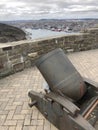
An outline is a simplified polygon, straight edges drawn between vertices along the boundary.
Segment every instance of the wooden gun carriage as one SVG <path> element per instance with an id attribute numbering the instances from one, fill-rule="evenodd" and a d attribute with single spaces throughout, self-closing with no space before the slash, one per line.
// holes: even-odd
<path id="1" fill-rule="evenodd" d="M 94 126 L 98 119 L 98 83 L 94 82 L 89 79 L 85 78 L 82 77 L 70 61 L 65 54 L 62 49 L 57 49 L 48 53 L 37 60 L 36 65 L 39 70 L 47 82 L 49 87 L 49 91 L 47 89 L 45 94 L 32 91 L 31 90 L 28 94 L 31 99 L 31 103 L 28 104 L 31 108 L 34 104 L 38 109 L 45 117 L 47 119 L 60 130 L 95 130 Z"/>

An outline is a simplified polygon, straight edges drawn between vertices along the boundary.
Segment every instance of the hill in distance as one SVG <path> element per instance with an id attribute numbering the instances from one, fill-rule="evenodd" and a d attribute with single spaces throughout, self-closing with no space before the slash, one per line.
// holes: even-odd
<path id="1" fill-rule="evenodd" d="M 16 41 L 25 40 L 26 39 L 26 35 L 25 32 L 20 29 L 16 27 L 13 27 L 13 26 L 1 23 L 0 24 L 0 43 L 3 43 Z"/>

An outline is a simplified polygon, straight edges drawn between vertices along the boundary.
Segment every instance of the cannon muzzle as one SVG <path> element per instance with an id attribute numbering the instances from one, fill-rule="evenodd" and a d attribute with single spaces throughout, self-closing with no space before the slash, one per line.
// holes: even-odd
<path id="1" fill-rule="evenodd" d="M 51 91 L 53 91 L 55 93 L 62 93 L 62 95 L 65 95 L 72 99 L 76 101 L 77 100 L 78 100 L 83 96 L 86 91 L 86 88 L 81 76 L 80 75 L 69 60 L 65 54 L 61 49 L 58 49 L 54 50 L 48 53 L 44 56 L 39 59 L 36 63 L 36 65 L 47 82 Z"/>

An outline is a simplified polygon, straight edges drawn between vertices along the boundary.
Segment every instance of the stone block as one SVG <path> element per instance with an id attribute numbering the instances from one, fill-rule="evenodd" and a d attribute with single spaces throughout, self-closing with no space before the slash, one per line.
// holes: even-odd
<path id="1" fill-rule="evenodd" d="M 12 65 L 12 68 L 14 73 L 17 72 L 22 71 L 24 68 L 24 62 L 18 62 L 20 63 L 16 63 Z"/>

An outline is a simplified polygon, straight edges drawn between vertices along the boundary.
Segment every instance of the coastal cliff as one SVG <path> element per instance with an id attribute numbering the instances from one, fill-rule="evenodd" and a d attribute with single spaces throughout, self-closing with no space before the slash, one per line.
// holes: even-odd
<path id="1" fill-rule="evenodd" d="M 26 36 L 25 32 L 24 32 L 20 29 L 19 28 L 4 24 L 0 23 L 0 43 L 3 43 L 16 41 L 25 40 L 26 38 Z"/>

